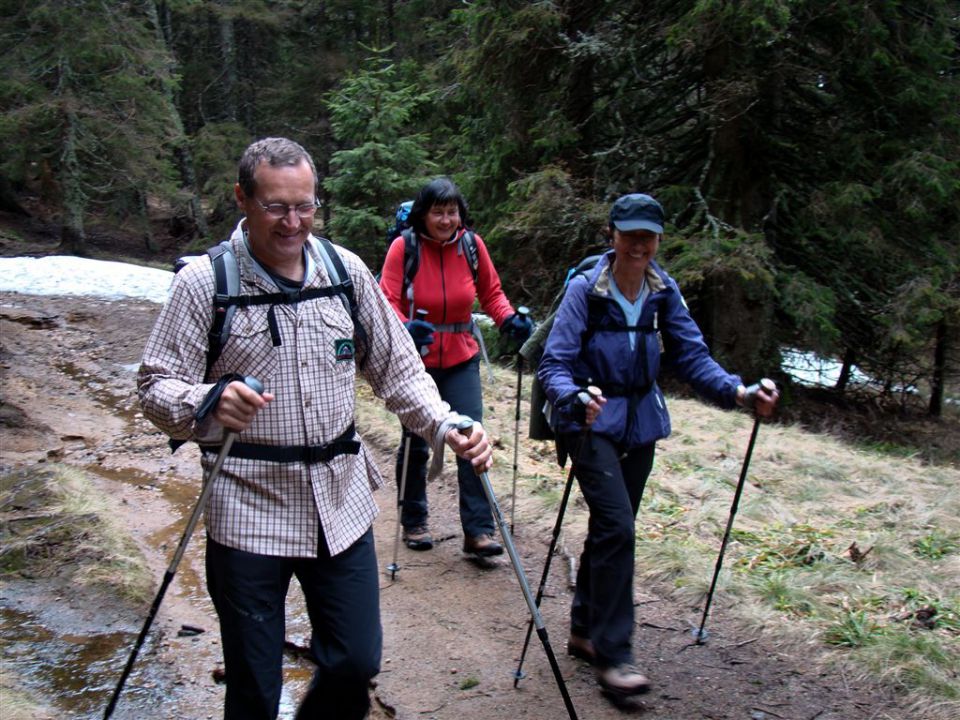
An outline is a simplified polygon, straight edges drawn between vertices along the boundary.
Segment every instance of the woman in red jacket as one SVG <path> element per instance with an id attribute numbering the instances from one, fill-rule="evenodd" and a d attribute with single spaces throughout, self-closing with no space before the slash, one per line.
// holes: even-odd
<path id="1" fill-rule="evenodd" d="M 408 329 L 420 351 L 428 373 L 435 379 L 442 398 L 455 410 L 479 422 L 482 418 L 482 400 L 479 368 L 480 348 L 473 334 L 472 310 L 475 299 L 503 333 L 520 344 L 531 334 L 530 318 L 516 314 L 502 290 L 499 277 L 481 238 L 473 233 L 474 242 L 469 242 L 467 205 L 460 191 L 450 179 L 441 176 L 424 186 L 416 197 L 409 218 L 419 262 L 409 287 L 405 279 L 405 238 L 395 237 L 386 255 L 379 286 Z M 494 521 L 480 481 L 469 463 L 458 460 L 459 506 L 465 553 L 483 557 L 502 554 L 503 547 L 493 539 Z M 404 496 L 401 500 L 401 519 L 405 544 L 413 550 L 429 550 L 434 544 L 429 530 L 426 485 L 428 446 L 420 437 L 411 434 Z M 396 478 L 399 493 L 407 432 L 406 428 L 397 455 Z M 425 319 L 418 316 L 417 310 L 426 310 Z"/>

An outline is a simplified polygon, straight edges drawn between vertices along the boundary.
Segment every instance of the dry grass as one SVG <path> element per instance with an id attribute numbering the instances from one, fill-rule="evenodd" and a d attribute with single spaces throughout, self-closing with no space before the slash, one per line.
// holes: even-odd
<path id="1" fill-rule="evenodd" d="M 796 645 L 810 660 L 899 686 L 916 704 L 918 717 L 940 720 L 960 717 L 960 518 L 960 469 L 921 463 L 924 452 L 891 454 L 792 426 L 764 423 L 759 434 L 714 600 L 747 627 Z M 644 497 L 637 525 L 637 574 L 646 583 L 690 606 L 701 604 L 709 586 L 752 425 L 751 418 L 740 412 L 725 412 L 691 399 L 671 398 L 674 435 L 658 444 L 656 464 Z M 567 474 L 556 467 L 552 444 L 527 440 L 521 426 L 517 508 L 519 519 L 528 524 L 551 528 Z M 495 387 L 485 387 L 486 427 L 499 446 L 492 479 L 501 499 L 509 495 L 513 452 L 515 372 L 498 367 Z M 398 423 L 364 386 L 359 393 L 360 425 L 367 439 L 392 448 L 399 438 Z M 563 534 L 574 548 L 586 532 L 586 509 L 575 491 L 565 517 Z M 523 423 L 529 411 L 529 381 L 524 384 Z M 926 626 L 921 619 L 932 610 L 935 614 Z"/>
<path id="2" fill-rule="evenodd" d="M 0 511 L 7 529 L 0 554 L 0 570 L 3 574 L 42 578 L 69 575 L 69 581 L 91 588 L 108 587 L 111 595 L 119 595 L 137 602 L 149 601 L 153 583 L 146 571 L 144 559 L 119 522 L 115 520 L 108 500 L 95 488 L 86 474 L 75 468 L 56 464 L 16 471 L 0 478 Z"/>

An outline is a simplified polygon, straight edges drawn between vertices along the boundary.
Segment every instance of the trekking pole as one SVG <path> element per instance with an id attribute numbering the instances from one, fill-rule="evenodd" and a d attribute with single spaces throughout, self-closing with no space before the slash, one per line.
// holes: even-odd
<path id="1" fill-rule="evenodd" d="M 738 482 L 732 502 L 726 527 L 717 559 L 711 584 L 708 592 L 702 617 L 699 627 L 691 630 L 691 634 L 697 639 L 695 644 L 700 645 L 707 641 L 708 635 L 704 628 L 711 605 L 713 595 L 717 582 L 725 551 L 731 532 L 733 523 L 747 475 L 748 468 L 761 420 L 760 415 L 755 415 L 753 426 Z M 760 386 L 766 393 L 773 393 L 776 387 L 772 380 L 764 378 L 760 382 Z"/>
<path id="2" fill-rule="evenodd" d="M 571 459 L 571 467 L 566 482 L 552 536 L 541 577 L 535 602 L 539 609 L 549 575 L 552 559 L 561 530 L 563 519 L 574 479 L 577 460 Z M 531 638 L 533 627 L 532 619 L 528 624 L 524 643 L 517 669 L 514 673 L 514 688 L 518 687 L 519 681 L 525 677 L 522 668 Z M 590 385 L 585 391 L 578 394 L 579 400 L 585 405 L 602 394 L 599 388 Z M 589 434 L 589 428 L 583 433 L 583 442 L 587 442 Z"/>
<path id="3" fill-rule="evenodd" d="M 516 354 L 517 370 L 517 382 L 516 397 L 514 442 L 513 473 L 511 497 L 511 509 L 510 532 L 513 533 L 514 529 L 516 494 L 516 487 L 518 472 L 519 427 L 521 412 L 521 400 L 523 365 L 523 356 L 519 353 L 519 347 Z M 529 309 L 524 306 L 517 307 L 517 314 L 523 318 L 527 317 L 529 313 Z"/>
<path id="4" fill-rule="evenodd" d="M 405 491 L 411 443 L 412 437 L 410 432 L 402 425 L 402 435 L 404 439 L 404 447 L 397 507 L 393 561 L 386 569 L 390 572 L 391 582 L 395 579 L 396 574 L 399 570 L 398 556 L 401 533 L 401 521 L 402 509 L 405 499 Z M 424 320 L 428 314 L 427 310 L 421 308 L 416 311 L 417 319 Z M 429 351 L 427 346 L 422 346 L 419 350 L 421 356 L 425 356 Z"/>
<path id="5" fill-rule="evenodd" d="M 228 431 L 218 455 L 203 484 L 203 488 L 191 515 L 172 560 L 165 573 L 158 592 L 149 610 L 148 614 L 119 680 L 104 713 L 104 720 L 109 720 L 133 666 L 166 592 L 177 570 L 191 536 L 204 509 L 219 471 L 237 436 L 236 432 Z M 263 393 L 263 385 L 255 378 L 248 376 L 242 380 L 248 387 L 259 394 Z"/>
<path id="6" fill-rule="evenodd" d="M 398 562 L 398 555 L 401 532 L 401 514 L 403 506 L 410 450 L 411 438 L 410 432 L 405 427 L 401 430 L 404 437 L 404 444 L 401 477 L 397 506 L 397 512 L 393 558 L 393 562 L 385 568 L 390 572 L 390 577 L 393 581 L 400 568 Z"/>
<path id="7" fill-rule="evenodd" d="M 577 716 L 548 637 L 542 617 L 532 595 L 527 579 L 511 537 L 496 499 L 488 473 L 485 471 L 478 474 L 500 532 L 531 615 L 560 691 L 569 716 L 573 720 L 577 720 Z M 457 424 L 457 430 L 463 434 L 468 435 L 473 427 L 473 421 L 467 418 Z"/>

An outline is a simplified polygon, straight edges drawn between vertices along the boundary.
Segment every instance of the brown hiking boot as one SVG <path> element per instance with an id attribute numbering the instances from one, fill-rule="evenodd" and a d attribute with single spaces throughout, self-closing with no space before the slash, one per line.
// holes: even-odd
<path id="1" fill-rule="evenodd" d="M 598 675 L 599 684 L 607 691 L 617 696 L 624 697 L 645 693 L 650 690 L 650 683 L 647 677 L 640 672 L 633 664 L 624 663 L 602 669 Z"/>
<path id="2" fill-rule="evenodd" d="M 403 538 L 404 542 L 409 549 L 417 551 L 424 551 L 432 549 L 433 545 L 433 539 L 426 524 L 409 528 L 404 528 L 403 533 Z"/>
<path id="3" fill-rule="evenodd" d="M 479 557 L 489 557 L 503 554 L 503 547 L 490 536 L 486 534 L 482 534 L 477 536 L 464 536 L 463 552 Z"/>
<path id="4" fill-rule="evenodd" d="M 568 638 L 567 649 L 568 655 L 584 660 L 591 664 L 595 662 L 596 658 L 594 645 L 590 639 L 571 633 Z"/>

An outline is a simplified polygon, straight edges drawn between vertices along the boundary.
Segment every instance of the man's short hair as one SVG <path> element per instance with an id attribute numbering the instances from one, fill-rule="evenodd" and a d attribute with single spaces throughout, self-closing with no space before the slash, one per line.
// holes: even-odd
<path id="1" fill-rule="evenodd" d="M 247 147 L 240 160 L 238 168 L 238 183 L 244 194 L 252 197 L 256 188 L 254 175 L 257 167 L 265 161 L 272 167 L 284 166 L 296 166 L 302 161 L 306 161 L 310 168 L 314 179 L 314 193 L 316 193 L 318 181 L 315 165 L 309 153 L 299 144 L 286 138 L 274 137 L 259 139 Z"/>

